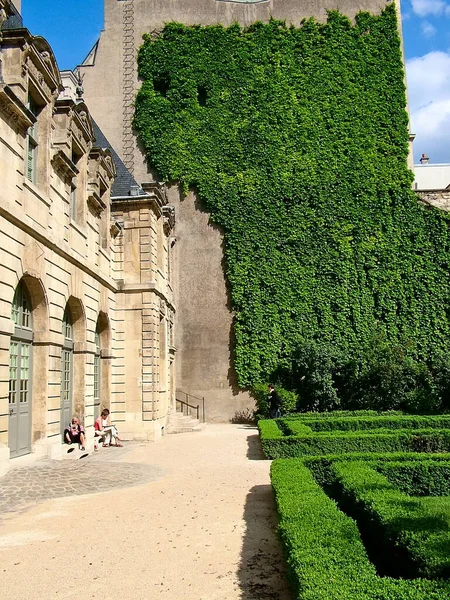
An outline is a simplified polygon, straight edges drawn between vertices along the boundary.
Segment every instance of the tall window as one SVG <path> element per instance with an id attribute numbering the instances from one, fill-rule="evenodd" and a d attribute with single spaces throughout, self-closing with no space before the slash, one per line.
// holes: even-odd
<path id="1" fill-rule="evenodd" d="M 98 417 L 100 413 L 100 405 L 101 383 L 101 356 L 100 341 L 99 328 L 97 324 L 97 328 L 95 334 L 95 344 L 94 367 L 94 418 Z"/>
<path id="2" fill-rule="evenodd" d="M 61 358 L 61 417 L 60 421 L 61 433 L 63 434 L 65 428 L 70 421 L 72 414 L 72 394 L 73 362 L 73 349 L 74 345 L 73 338 L 73 323 L 69 308 L 67 307 L 64 313 L 63 320 L 63 329 L 64 341 Z"/>
<path id="3" fill-rule="evenodd" d="M 31 362 L 32 352 L 32 341 L 33 337 L 31 303 L 23 283 L 20 282 L 15 293 L 12 306 L 11 317 L 15 325 L 14 334 L 11 339 L 10 346 L 9 377 L 9 417 L 8 434 L 11 457 L 20 456 L 31 452 L 31 396 L 32 366 Z"/>
<path id="4" fill-rule="evenodd" d="M 77 220 L 76 219 L 76 208 L 77 210 L 76 201 L 76 196 L 77 190 L 76 186 L 73 184 L 71 185 L 70 200 L 70 219 L 73 221 Z"/>
<path id="5" fill-rule="evenodd" d="M 26 172 L 26 176 L 31 182 L 36 183 L 37 175 L 37 163 L 38 141 L 37 135 L 38 125 L 39 124 L 35 123 L 28 129 L 27 142 L 27 151 Z M 38 115 L 38 108 L 31 96 L 29 96 L 28 105 L 29 110 L 37 117 Z"/>

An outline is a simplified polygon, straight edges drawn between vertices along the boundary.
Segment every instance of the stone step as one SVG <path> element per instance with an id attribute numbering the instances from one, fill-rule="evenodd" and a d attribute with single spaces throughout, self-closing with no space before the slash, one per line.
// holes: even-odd
<path id="1" fill-rule="evenodd" d="M 181 413 L 177 412 L 171 414 L 165 431 L 169 434 L 181 433 L 198 431 L 202 431 L 206 424 L 202 423 L 197 419 Z"/>

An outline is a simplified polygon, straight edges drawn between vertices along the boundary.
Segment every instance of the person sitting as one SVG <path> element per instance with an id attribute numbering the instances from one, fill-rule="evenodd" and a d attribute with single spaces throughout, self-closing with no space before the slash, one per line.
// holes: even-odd
<path id="1" fill-rule="evenodd" d="M 84 429 L 80 423 L 78 417 L 74 416 L 68 426 L 64 431 L 64 442 L 70 445 L 74 443 L 78 443 L 80 448 L 83 452 L 85 449 L 85 433 Z"/>
<path id="2" fill-rule="evenodd" d="M 110 411 L 108 409 L 104 409 L 101 414 L 96 420 L 94 424 L 95 437 L 101 438 L 101 440 L 103 443 L 103 447 L 114 446 L 118 447 L 122 447 L 116 426 L 109 423 L 108 424 Z"/>

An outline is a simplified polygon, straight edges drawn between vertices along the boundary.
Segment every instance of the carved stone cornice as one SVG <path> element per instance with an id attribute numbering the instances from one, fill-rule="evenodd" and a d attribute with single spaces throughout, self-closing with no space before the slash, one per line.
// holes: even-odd
<path id="1" fill-rule="evenodd" d="M 56 172 L 61 176 L 66 183 L 70 183 L 72 180 L 79 172 L 78 168 L 75 165 L 66 155 L 62 150 L 58 150 L 54 155 L 51 161 L 51 163 Z"/>
<path id="2" fill-rule="evenodd" d="M 95 176 L 99 175 L 101 170 L 103 169 L 107 178 L 111 181 L 115 177 L 116 173 L 115 167 L 110 151 L 107 149 L 96 148 L 92 148 L 89 154 L 89 159 L 94 161 L 97 163 L 96 172 Z"/>
<path id="3" fill-rule="evenodd" d="M 106 209 L 106 205 L 95 191 L 91 191 L 88 196 L 87 202 L 90 209 L 96 216 L 100 215 L 102 211 Z"/>
<path id="4" fill-rule="evenodd" d="M 21 65 L 21 69 L 14 73 L 14 77 L 30 78 L 33 82 L 37 92 L 41 97 L 40 101 L 48 103 L 54 100 L 62 88 L 61 80 L 53 52 L 47 41 L 43 38 L 39 36 L 33 36 L 27 29 L 9 29 L 2 31 L 3 43 L 3 48 L 20 48 L 21 52 L 20 62 L 16 64 Z"/>
<path id="5" fill-rule="evenodd" d="M 149 195 L 155 198 L 161 207 L 168 203 L 167 195 L 167 191 L 165 183 L 160 183 L 155 181 L 146 182 L 142 183 L 142 189 Z"/>
<path id="6" fill-rule="evenodd" d="M 165 235 L 169 235 L 175 224 L 175 207 L 170 205 L 166 205 L 162 207 L 163 219 L 163 224 Z"/>
<path id="7" fill-rule="evenodd" d="M 111 223 L 110 228 L 111 238 L 116 238 L 123 229 L 124 225 L 123 222 L 117 221 L 116 220 Z"/>
<path id="8" fill-rule="evenodd" d="M 27 129 L 35 123 L 36 123 L 37 119 L 26 106 L 15 94 L 7 84 L 0 82 L 0 110 L 14 121 L 22 132 L 25 133 Z"/>

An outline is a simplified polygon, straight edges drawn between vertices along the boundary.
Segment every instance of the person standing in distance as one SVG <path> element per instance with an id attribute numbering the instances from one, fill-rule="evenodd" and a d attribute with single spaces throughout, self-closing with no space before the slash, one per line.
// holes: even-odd
<path id="1" fill-rule="evenodd" d="M 269 384 L 268 387 L 269 414 L 270 418 L 279 418 L 281 415 L 281 400 L 275 388 L 272 384 Z"/>

